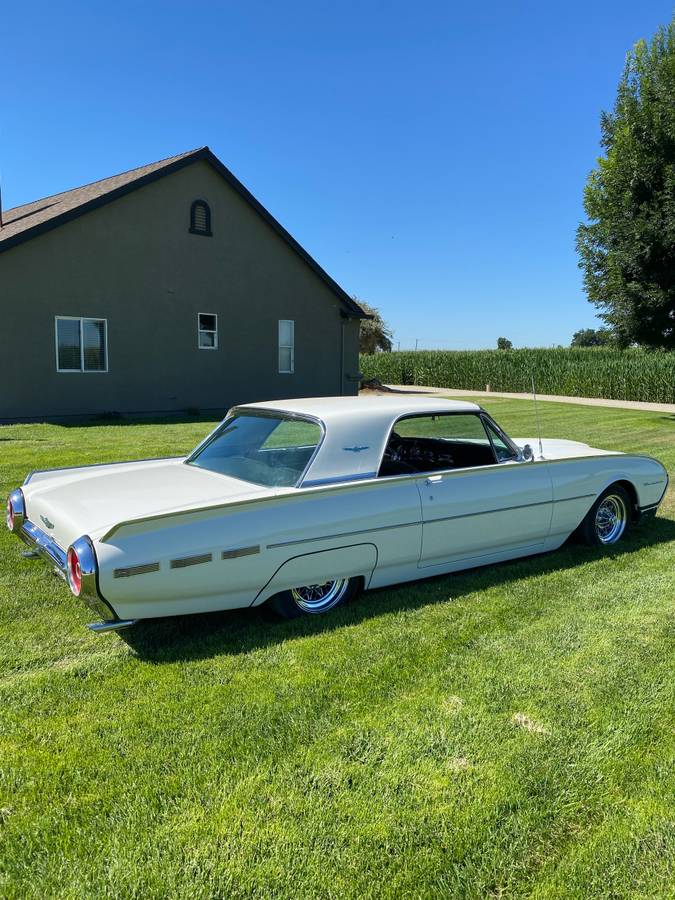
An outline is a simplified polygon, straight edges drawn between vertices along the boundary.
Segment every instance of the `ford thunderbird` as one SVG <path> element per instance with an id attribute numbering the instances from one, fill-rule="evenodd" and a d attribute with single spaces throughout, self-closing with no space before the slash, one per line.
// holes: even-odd
<path id="1" fill-rule="evenodd" d="M 601 547 L 614 545 L 640 517 L 654 514 L 666 491 L 669 476 L 661 463 L 649 457 L 596 449 L 574 440 L 510 438 L 480 406 L 425 396 L 387 396 L 323 398 L 257 403 L 237 407 L 186 457 L 125 462 L 32 472 L 7 501 L 7 525 L 28 547 L 23 556 L 44 558 L 101 620 L 88 626 L 96 631 L 116 630 L 142 619 L 269 604 L 285 617 L 323 613 L 350 599 L 357 591 L 555 550 L 575 531 L 588 543 Z"/>

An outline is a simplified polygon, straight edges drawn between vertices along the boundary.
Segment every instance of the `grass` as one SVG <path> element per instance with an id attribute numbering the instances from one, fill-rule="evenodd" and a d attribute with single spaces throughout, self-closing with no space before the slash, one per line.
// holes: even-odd
<path id="1" fill-rule="evenodd" d="M 42 564 L 20 560 L 18 544 L 4 531 L 0 536 L 0 894 L 5 898 L 183 897 L 672 897 L 675 876 L 673 627 L 675 606 L 675 498 L 672 487 L 659 517 L 608 554 L 571 544 L 553 554 L 369 593 L 325 618 L 275 623 L 257 610 L 152 622 L 119 635 L 95 636 L 83 628 L 89 616 Z M 212 425 L 195 421 L 84 426 L 29 425 L 0 427 L 0 497 L 19 482 L 30 468 L 187 452 Z M 542 403 L 543 433 L 658 456 L 675 475 L 675 419 L 666 415 Z M 532 411 L 528 403 L 494 399 L 487 407 L 510 434 L 533 434 Z"/>

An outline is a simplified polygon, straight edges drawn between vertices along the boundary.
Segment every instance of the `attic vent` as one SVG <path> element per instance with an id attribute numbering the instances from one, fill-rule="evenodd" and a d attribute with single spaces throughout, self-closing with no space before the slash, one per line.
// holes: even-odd
<path id="1" fill-rule="evenodd" d="M 211 215 L 209 206 L 204 200 L 194 200 L 191 206 L 190 213 L 190 224 L 189 233 L 205 236 L 211 236 Z"/>

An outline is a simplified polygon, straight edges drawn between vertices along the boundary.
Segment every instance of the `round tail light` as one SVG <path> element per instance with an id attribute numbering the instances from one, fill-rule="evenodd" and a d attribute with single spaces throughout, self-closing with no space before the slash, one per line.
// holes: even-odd
<path id="1" fill-rule="evenodd" d="M 67 568 L 68 580 L 71 590 L 75 596 L 79 596 L 82 588 L 82 575 L 79 557 L 75 549 L 71 546 L 68 550 L 67 555 Z"/>
<path id="2" fill-rule="evenodd" d="M 9 494 L 6 509 L 6 524 L 8 529 L 13 532 L 20 532 L 25 520 L 25 504 L 23 495 L 21 489 L 16 489 Z"/>

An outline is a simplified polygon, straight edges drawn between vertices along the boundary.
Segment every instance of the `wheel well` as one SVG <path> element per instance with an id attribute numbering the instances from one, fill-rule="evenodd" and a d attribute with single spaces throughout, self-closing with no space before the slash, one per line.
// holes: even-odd
<path id="1" fill-rule="evenodd" d="M 610 486 L 620 486 L 627 492 L 631 500 L 631 520 L 636 521 L 639 517 L 639 504 L 637 492 L 633 483 L 627 480 L 620 480 L 614 483 Z"/>

